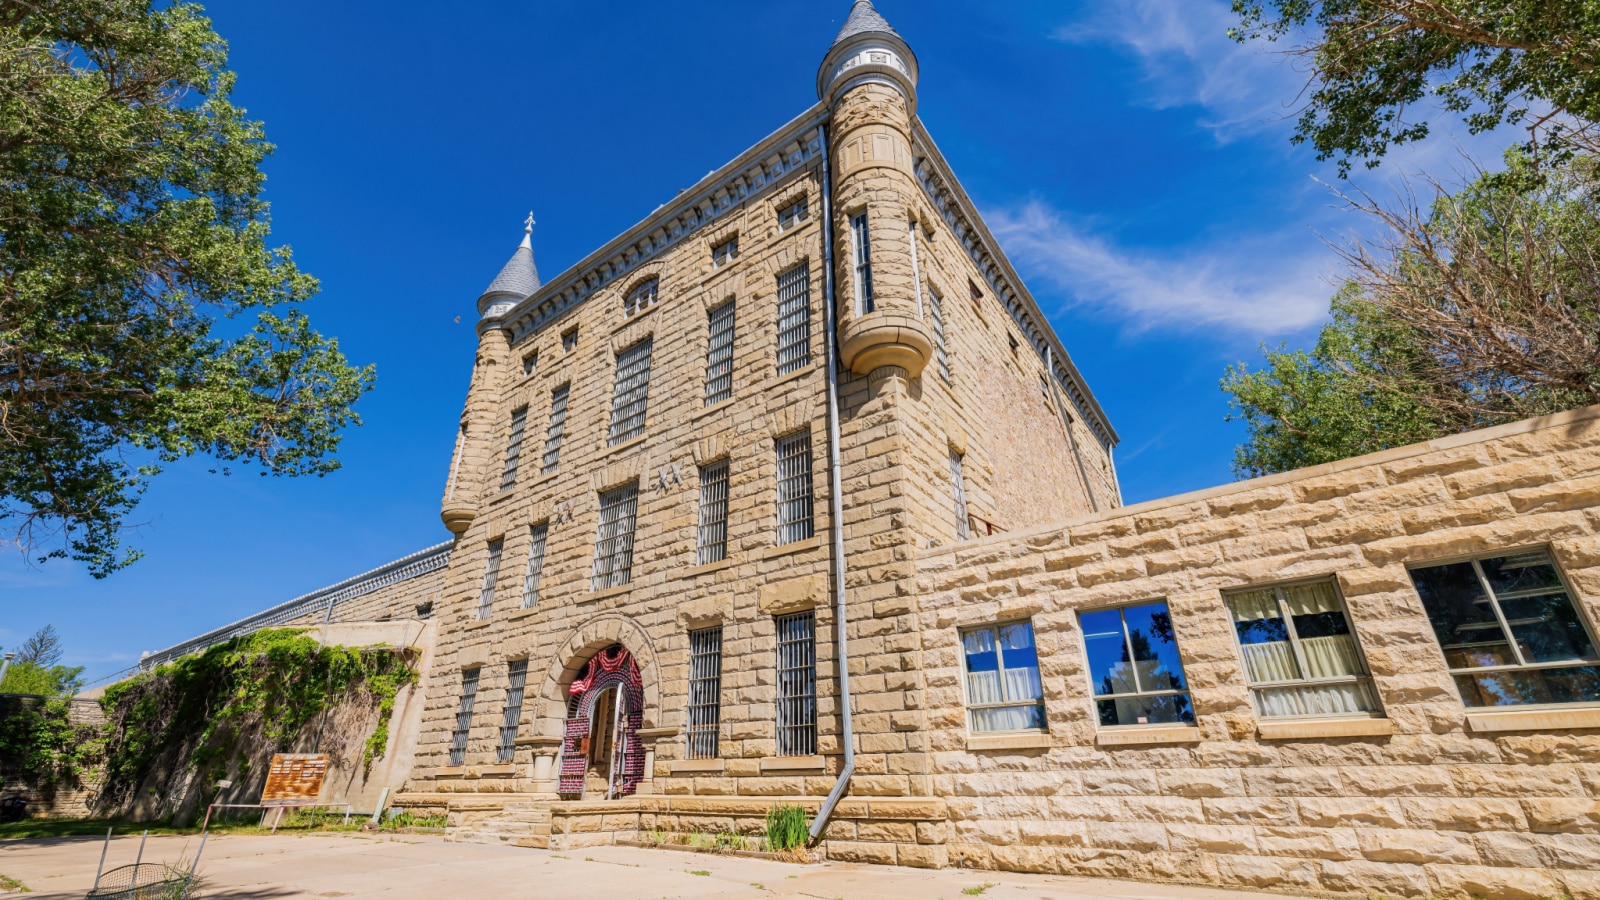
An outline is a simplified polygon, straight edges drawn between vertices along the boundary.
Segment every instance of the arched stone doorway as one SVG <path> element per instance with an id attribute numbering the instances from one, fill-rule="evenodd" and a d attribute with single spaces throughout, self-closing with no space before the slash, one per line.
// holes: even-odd
<path id="1" fill-rule="evenodd" d="M 558 789 L 563 797 L 581 797 L 598 790 L 608 799 L 634 794 L 645 773 L 646 752 L 639 733 L 643 723 L 644 693 L 639 666 L 630 651 L 618 643 L 597 651 L 568 686 L 568 712 L 563 739 Z"/>

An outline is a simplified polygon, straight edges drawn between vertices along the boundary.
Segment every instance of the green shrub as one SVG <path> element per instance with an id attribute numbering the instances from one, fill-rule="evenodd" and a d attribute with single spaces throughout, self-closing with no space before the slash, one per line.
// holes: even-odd
<path id="1" fill-rule="evenodd" d="M 766 828 L 767 850 L 777 852 L 803 847 L 807 844 L 809 823 L 805 809 L 797 805 L 781 805 L 769 809 L 766 818 Z"/>

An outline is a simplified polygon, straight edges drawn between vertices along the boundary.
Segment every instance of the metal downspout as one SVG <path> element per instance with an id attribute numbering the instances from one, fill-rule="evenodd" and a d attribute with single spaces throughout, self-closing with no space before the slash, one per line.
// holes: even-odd
<path id="1" fill-rule="evenodd" d="M 1088 476 L 1084 462 L 1073 432 L 1073 420 L 1057 392 L 1056 379 L 1051 348 L 1046 346 L 1047 381 L 1050 387 L 1051 397 L 1055 402 L 1062 417 L 1069 442 L 1087 497 L 1094 513 L 1100 513 L 1100 508 Z"/>
<path id="2" fill-rule="evenodd" d="M 846 790 L 855 768 L 846 613 L 846 578 L 843 531 L 842 490 L 838 389 L 839 361 L 836 345 L 836 298 L 835 294 L 831 172 L 826 125 L 818 125 L 822 148 L 822 212 L 825 276 L 825 340 L 827 363 L 829 457 L 830 467 L 830 513 L 835 596 L 836 644 L 844 762 L 835 784 L 821 806 L 810 828 L 810 841 L 815 843 L 826 828 L 837 804 Z"/>

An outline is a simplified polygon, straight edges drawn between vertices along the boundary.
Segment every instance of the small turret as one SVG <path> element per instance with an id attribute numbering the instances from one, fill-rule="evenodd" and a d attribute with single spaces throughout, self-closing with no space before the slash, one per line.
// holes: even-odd
<path id="1" fill-rule="evenodd" d="M 851 10 L 824 58 L 818 73 L 817 85 L 818 97 L 832 105 L 841 93 L 857 85 L 876 82 L 893 85 L 905 95 L 909 111 L 915 113 L 918 70 L 916 57 L 906 42 L 877 11 L 869 0 L 855 0 Z"/>
<path id="2" fill-rule="evenodd" d="M 464 534 L 476 517 L 484 491 L 491 452 L 489 441 L 495 422 L 497 393 L 507 370 L 510 351 L 507 334 L 498 321 L 541 286 L 531 245 L 532 213 L 525 222 L 524 237 L 512 256 L 478 299 L 480 318 L 478 326 L 479 346 L 441 511 L 441 518 L 447 528 L 456 535 Z"/>
<path id="3" fill-rule="evenodd" d="M 525 231 L 523 239 L 513 254 L 477 301 L 481 319 L 498 319 L 517 304 L 538 290 L 542 283 L 538 273 L 531 244 L 531 234 L 534 220 L 531 211 L 525 222 Z"/>

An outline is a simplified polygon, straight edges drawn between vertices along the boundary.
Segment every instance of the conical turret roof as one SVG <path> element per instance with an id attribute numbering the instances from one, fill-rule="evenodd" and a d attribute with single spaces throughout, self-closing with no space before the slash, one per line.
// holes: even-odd
<path id="1" fill-rule="evenodd" d="M 531 244 L 531 221 L 525 228 L 525 233 L 521 243 L 512 256 L 484 292 L 483 296 L 494 294 L 513 294 L 520 298 L 525 298 L 538 290 L 542 283 L 538 273 Z"/>
<path id="2" fill-rule="evenodd" d="M 870 0 L 856 0 L 845 22 L 833 42 L 834 47 L 857 35 L 871 33 L 881 33 L 899 37 L 898 34 L 875 8 Z"/>

